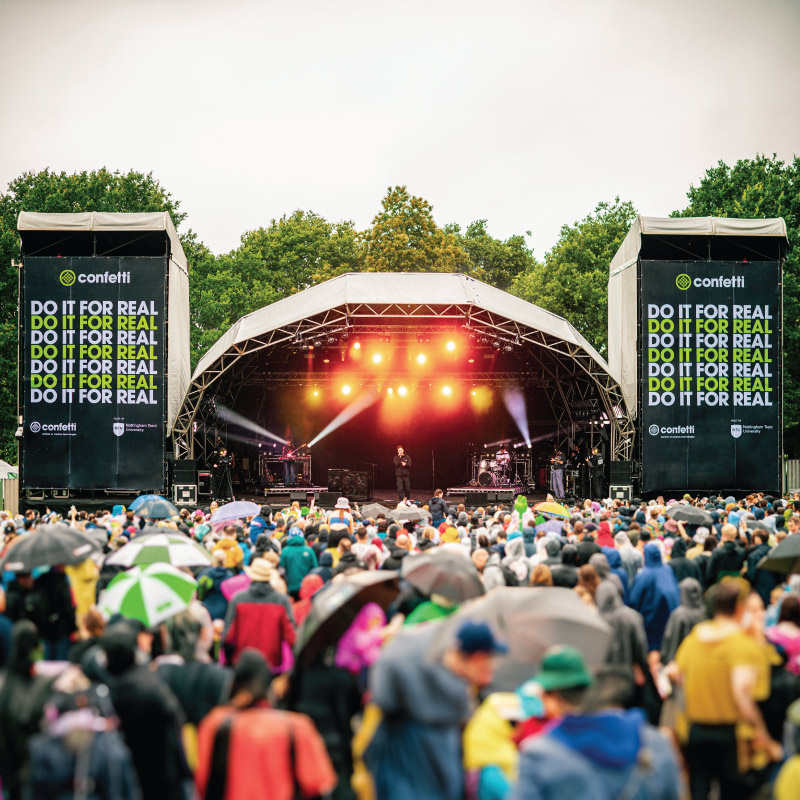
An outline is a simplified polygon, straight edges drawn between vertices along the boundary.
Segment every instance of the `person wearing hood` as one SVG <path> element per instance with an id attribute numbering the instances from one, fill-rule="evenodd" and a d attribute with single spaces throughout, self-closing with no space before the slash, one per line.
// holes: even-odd
<path id="1" fill-rule="evenodd" d="M 750 582 L 753 588 L 761 597 L 765 607 L 770 605 L 770 596 L 773 590 L 780 582 L 780 574 L 767 569 L 759 569 L 758 565 L 762 558 L 768 554 L 771 549 L 768 543 L 768 532 L 756 529 L 753 533 L 753 546 L 748 549 L 746 556 L 746 572 L 744 577 Z"/>
<path id="2" fill-rule="evenodd" d="M 647 544 L 644 549 L 645 566 L 636 577 L 630 592 L 629 605 L 642 614 L 647 634 L 649 651 L 660 650 L 663 635 L 669 615 L 680 603 L 680 592 L 673 571 L 662 564 L 661 553 L 655 544 Z"/>
<path id="3" fill-rule="evenodd" d="M 562 563 L 561 554 L 561 544 L 557 539 L 549 537 L 545 539 L 543 546 L 546 556 L 540 563 L 552 569 L 554 567 Z"/>
<path id="4" fill-rule="evenodd" d="M 614 664 L 632 668 L 637 667 L 643 671 L 647 669 L 647 638 L 642 617 L 637 611 L 624 605 L 620 593 L 609 581 L 602 581 L 597 590 L 595 599 L 599 614 L 612 627 L 612 635 L 605 661 L 608 664 Z"/>
<path id="5" fill-rule="evenodd" d="M 331 580 L 333 573 L 333 558 L 332 554 L 324 550 L 319 557 L 319 566 L 311 570 L 310 575 L 319 575 L 326 584 Z"/>
<path id="6" fill-rule="evenodd" d="M 41 644 L 37 628 L 30 620 L 24 619 L 13 624 L 9 663 L 0 681 L 0 780 L 9 800 L 17 800 L 24 796 L 29 782 L 29 739 L 39 732 L 41 720 L 52 683 L 52 679 L 33 675 L 34 656 Z"/>
<path id="7" fill-rule="evenodd" d="M 363 560 L 359 559 L 356 554 L 351 549 L 352 545 L 349 539 L 345 538 L 339 542 L 340 557 L 339 562 L 333 572 L 333 576 L 335 576 L 352 569 L 366 569 L 366 565 Z"/>
<path id="8" fill-rule="evenodd" d="M 119 718 L 121 730 L 132 757 L 142 791 L 142 797 L 160 800 L 179 800 L 186 796 L 187 783 L 191 780 L 191 773 L 185 759 L 181 738 L 182 713 L 177 699 L 161 678 L 145 666 L 141 666 L 136 631 L 126 620 L 109 625 L 103 637 L 102 648 L 105 652 L 110 682 L 111 700 Z"/>
<path id="9" fill-rule="evenodd" d="M 312 573 L 304 577 L 299 590 L 299 599 L 292 604 L 293 612 L 298 631 L 311 610 L 312 606 L 313 596 L 326 584 L 321 575 Z"/>
<path id="10" fill-rule="evenodd" d="M 661 648 L 661 663 L 666 665 L 673 661 L 680 645 L 696 624 L 704 620 L 706 615 L 703 599 L 702 583 L 693 577 L 687 577 L 680 581 L 679 585 L 681 596 L 681 603 L 670 615 L 665 630 Z"/>
<path id="11" fill-rule="evenodd" d="M 737 542 L 738 533 L 735 525 L 727 523 L 722 527 L 721 540 L 720 546 L 716 547 L 712 553 L 707 568 L 705 582 L 705 588 L 712 586 L 725 576 L 738 577 L 745 562 L 745 550 Z"/>
<path id="12" fill-rule="evenodd" d="M 574 545 L 568 544 L 563 547 L 561 551 L 561 563 L 551 567 L 551 572 L 554 586 L 559 586 L 572 589 L 578 584 L 578 553 L 577 549 Z"/>
<path id="13" fill-rule="evenodd" d="M 222 582 L 234 576 L 234 572 L 224 566 L 225 562 L 225 553 L 217 550 L 212 557 L 212 566 L 202 571 L 198 577 L 198 597 L 211 615 L 212 620 L 224 620 L 227 609 L 228 602 L 221 589 Z"/>
<path id="14" fill-rule="evenodd" d="M 596 539 L 596 544 L 600 547 L 614 547 L 614 540 L 611 532 L 611 528 L 608 520 L 604 520 L 599 523 L 597 536 Z"/>
<path id="15" fill-rule="evenodd" d="M 692 578 L 702 583 L 703 579 L 702 571 L 699 565 L 686 557 L 687 549 L 687 541 L 681 538 L 677 538 L 673 544 L 670 559 L 668 563 L 669 568 L 672 569 L 679 584 L 686 578 Z"/>
<path id="16" fill-rule="evenodd" d="M 382 565 L 382 569 L 389 570 L 400 570 L 402 565 L 402 560 L 409 554 L 410 544 L 410 540 L 406 534 L 400 534 L 397 537 L 394 547 L 390 547 L 390 555 L 385 560 Z"/>
<path id="17" fill-rule="evenodd" d="M 223 552 L 225 556 L 224 566 L 237 572 L 241 572 L 244 562 L 244 552 L 236 540 L 236 531 L 234 526 L 230 525 L 224 529 L 225 536 L 216 544 L 211 553 Z"/>
<path id="18" fill-rule="evenodd" d="M 536 554 L 536 532 L 534 527 L 527 526 L 522 529 L 522 534 L 525 546 L 525 553 L 526 557 L 530 558 Z"/>
<path id="19" fill-rule="evenodd" d="M 627 597 L 627 587 L 626 585 L 627 577 L 624 572 L 620 575 L 615 573 L 611 570 L 607 556 L 603 553 L 595 553 L 590 560 L 590 566 L 594 567 L 600 580 L 610 582 L 617 590 L 623 600 Z"/>
<path id="20" fill-rule="evenodd" d="M 605 555 L 611 573 L 619 577 L 623 590 L 623 599 L 626 600 L 632 581 L 629 580 L 627 571 L 623 568 L 621 556 L 619 552 L 616 548 L 608 547 L 603 547 L 603 555 Z"/>
<path id="21" fill-rule="evenodd" d="M 317 558 L 312 548 L 307 545 L 302 532 L 299 527 L 292 527 L 282 549 L 279 566 L 283 568 L 289 592 L 293 598 L 297 599 L 303 578 L 318 566 Z"/>
<path id="22" fill-rule="evenodd" d="M 510 535 L 509 540 L 506 546 L 506 555 L 501 564 L 513 573 L 518 585 L 527 586 L 529 582 L 530 570 L 530 566 L 526 557 L 526 545 L 522 534 L 515 532 Z"/>
<path id="23" fill-rule="evenodd" d="M 619 532 L 614 536 L 615 546 L 620 556 L 622 567 L 625 571 L 628 577 L 628 585 L 631 587 L 639 570 L 643 567 L 643 556 L 633 545 L 627 532 Z"/>
<path id="24" fill-rule="evenodd" d="M 555 646 L 545 652 L 540 672 L 533 678 L 542 688 L 542 698 L 547 716 L 556 720 L 541 735 L 528 737 L 522 744 L 518 780 L 509 800 L 561 800 L 565 798 L 584 798 L 590 800 L 610 800 L 623 797 L 639 800 L 676 800 L 680 797 L 679 770 L 674 753 L 668 741 L 654 728 L 647 724 L 641 709 L 626 710 L 632 705 L 634 693 L 633 681 L 627 671 L 606 669 L 591 690 L 593 680 L 579 651 L 570 646 Z"/>

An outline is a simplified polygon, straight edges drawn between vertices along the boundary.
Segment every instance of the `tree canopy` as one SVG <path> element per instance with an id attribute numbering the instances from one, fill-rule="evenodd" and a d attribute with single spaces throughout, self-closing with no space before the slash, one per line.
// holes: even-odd
<path id="1" fill-rule="evenodd" d="M 612 203 L 600 202 L 593 212 L 580 221 L 562 227 L 558 241 L 546 255 L 543 264 L 536 263 L 515 277 L 510 288 L 511 292 L 535 304 L 566 318 L 595 348 L 603 357 L 607 357 L 607 288 L 609 264 L 626 235 L 637 213 L 633 204 L 616 197 Z"/>

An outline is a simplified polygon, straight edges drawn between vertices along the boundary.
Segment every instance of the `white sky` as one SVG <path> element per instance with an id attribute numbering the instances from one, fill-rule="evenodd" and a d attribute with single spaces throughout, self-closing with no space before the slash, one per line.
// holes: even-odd
<path id="1" fill-rule="evenodd" d="M 644 214 L 663 215 L 686 204 L 686 189 L 720 159 L 730 162 L 764 152 L 788 159 L 800 149 L 800 4 L 797 0 L 497 0 L 493 2 L 342 0 L 0 0 L 0 191 L 24 170 L 134 169 L 152 172 L 180 202 L 190 225 L 216 253 L 234 248 L 242 232 L 299 208 L 368 227 L 389 185 L 403 184 L 432 203 L 438 224 L 488 218 L 490 234 L 502 237 L 532 229 L 531 243 L 539 259 L 556 240 L 561 225 L 583 217 L 601 200 L 630 199 Z"/>

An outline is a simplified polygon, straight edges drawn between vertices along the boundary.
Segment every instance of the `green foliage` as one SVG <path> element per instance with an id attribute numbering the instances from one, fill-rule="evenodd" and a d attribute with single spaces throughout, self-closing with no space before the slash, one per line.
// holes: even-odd
<path id="1" fill-rule="evenodd" d="M 18 215 L 22 211 L 49 212 L 83 212 L 87 211 L 128 212 L 169 211 L 177 227 L 186 216 L 179 212 L 179 205 L 152 175 L 131 171 L 127 173 L 111 172 L 104 168 L 96 171 L 71 174 L 53 172 L 47 169 L 39 172 L 26 172 L 10 183 L 6 192 L 0 195 L 0 457 L 16 465 L 17 448 L 14 436 L 16 417 L 18 272 L 11 262 L 19 257 L 20 243 L 16 228 Z"/>
<path id="2" fill-rule="evenodd" d="M 462 236 L 459 225 L 445 225 L 445 232 L 454 234 L 458 243 L 467 254 L 471 263 L 469 273 L 502 290 L 508 290 L 514 280 L 519 276 L 537 264 L 532 251 L 527 246 L 525 237 L 521 235 L 513 235 L 504 241 L 491 237 L 488 233 L 486 220 L 476 220 L 469 225 Z M 531 235 L 531 231 L 526 231 L 527 236 Z"/>
<path id="3" fill-rule="evenodd" d="M 432 215 L 432 206 L 423 198 L 410 195 L 405 186 L 390 188 L 382 203 L 382 211 L 373 219 L 372 226 L 363 236 L 366 248 L 364 269 L 371 272 L 472 272 L 472 267 L 468 254 L 460 245 L 455 234 L 437 226 Z"/>
<path id="4" fill-rule="evenodd" d="M 607 288 L 609 264 L 626 235 L 637 213 L 633 205 L 616 197 L 612 203 L 600 202 L 593 213 L 571 226 L 563 225 L 558 241 L 546 255 L 544 264 L 535 263 L 515 278 L 509 290 L 520 297 L 564 317 L 605 357 L 607 350 Z"/>
<path id="5" fill-rule="evenodd" d="M 689 205 L 683 210 L 674 212 L 673 216 L 715 216 L 749 218 L 784 217 L 791 249 L 784 266 L 783 296 L 784 329 L 784 428 L 792 428 L 800 424 L 800 249 L 797 245 L 800 241 L 800 157 L 796 156 L 788 164 L 773 156 L 758 154 L 756 158 L 741 160 L 731 167 L 721 161 L 707 171 L 697 186 L 691 186 L 688 192 Z"/>

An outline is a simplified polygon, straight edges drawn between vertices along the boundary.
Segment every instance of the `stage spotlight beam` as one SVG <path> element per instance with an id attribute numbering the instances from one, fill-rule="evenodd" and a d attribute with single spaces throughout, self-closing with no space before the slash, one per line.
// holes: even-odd
<path id="1" fill-rule="evenodd" d="M 287 443 L 285 439 L 272 433 L 256 423 L 251 421 L 239 414 L 219 403 L 216 403 L 216 413 L 218 417 L 223 419 L 230 424 L 234 424 L 251 431 L 259 435 L 273 440 L 283 444 Z"/>

